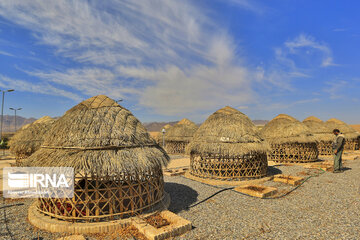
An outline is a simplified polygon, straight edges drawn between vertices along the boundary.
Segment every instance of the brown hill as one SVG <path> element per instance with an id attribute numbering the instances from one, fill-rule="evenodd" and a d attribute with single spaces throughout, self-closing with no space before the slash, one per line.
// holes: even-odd
<path id="1" fill-rule="evenodd" d="M 15 130 L 15 117 L 12 115 L 4 115 L 3 122 L 3 132 L 14 132 Z M 17 116 L 16 119 L 16 128 L 18 129 L 27 124 L 34 122 L 37 119 L 33 118 L 26 118 L 19 116 Z"/>
<path id="2" fill-rule="evenodd" d="M 173 125 L 177 123 L 179 121 L 176 121 L 172 122 L 153 122 L 143 123 L 144 127 L 146 128 L 148 132 L 157 132 L 161 131 L 162 127 L 166 125 L 167 124 Z"/>

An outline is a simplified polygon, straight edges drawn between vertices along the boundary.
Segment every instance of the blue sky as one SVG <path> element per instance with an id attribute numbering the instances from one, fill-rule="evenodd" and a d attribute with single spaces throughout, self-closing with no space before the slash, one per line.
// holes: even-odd
<path id="1" fill-rule="evenodd" d="M 165 1 L 145 0 L 74 1 L 40 0 L 27 1 L 15 0 L 1 0 L 0 5 L 0 90 L 13 88 L 17 91 L 6 94 L 5 114 L 11 114 L 9 107 L 22 107 L 20 115 L 28 117 L 60 116 L 67 110 L 81 101 L 97 94 L 104 94 L 116 99 L 124 99 L 122 105 L 128 108 L 143 122 L 176 120 L 186 117 L 197 122 L 203 121 L 209 114 L 226 105 L 237 108 L 253 119 L 271 119 L 279 113 L 287 113 L 301 120 L 312 114 L 324 120 L 334 116 L 350 123 L 360 123 L 360 53 L 359 2 L 327 0 L 312 1 L 278 0 L 267 1 L 253 0 L 169 0 Z"/>

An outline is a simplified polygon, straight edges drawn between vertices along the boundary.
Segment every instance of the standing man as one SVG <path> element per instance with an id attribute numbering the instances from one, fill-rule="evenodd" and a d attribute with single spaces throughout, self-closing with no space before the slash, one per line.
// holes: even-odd
<path id="1" fill-rule="evenodd" d="M 342 172 L 342 154 L 344 149 L 345 139 L 344 135 L 340 133 L 340 130 L 338 129 L 334 129 L 333 132 L 335 136 L 334 143 L 333 141 L 334 160 L 334 169 L 333 173 L 338 173 Z"/>

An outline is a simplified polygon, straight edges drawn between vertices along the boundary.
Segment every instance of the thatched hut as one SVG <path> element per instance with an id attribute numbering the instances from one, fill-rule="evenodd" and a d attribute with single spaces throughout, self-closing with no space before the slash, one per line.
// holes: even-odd
<path id="1" fill-rule="evenodd" d="M 307 126 L 294 118 L 288 115 L 284 114 L 280 114 L 269 122 L 265 126 L 260 132 L 263 137 L 268 141 L 272 149 L 268 156 L 268 161 L 287 162 L 309 162 L 316 161 L 318 157 L 318 153 L 316 140 Z"/>
<path id="2" fill-rule="evenodd" d="M 170 154 L 184 154 L 185 152 L 185 148 L 188 144 L 192 138 L 198 127 L 195 123 L 185 118 L 180 121 L 171 127 L 166 130 L 165 135 L 165 150 Z"/>
<path id="3" fill-rule="evenodd" d="M 56 120 L 48 116 L 45 116 L 41 118 L 30 124 L 28 124 L 19 129 L 11 139 L 9 143 L 10 147 L 10 151 L 16 158 L 19 165 L 22 159 L 29 157 L 32 154 L 39 149 L 44 139 L 45 134 L 50 130 L 52 126 L 55 121 Z"/>
<path id="4" fill-rule="evenodd" d="M 156 132 L 156 136 L 154 136 L 154 139 L 156 139 L 156 141 L 160 146 L 165 147 L 164 145 L 166 145 L 163 142 L 164 139 L 162 138 L 164 137 L 163 134 L 163 129 L 165 129 L 165 132 L 170 128 L 173 126 L 169 124 L 164 125 L 161 129 L 160 132 Z"/>
<path id="5" fill-rule="evenodd" d="M 266 176 L 267 172 L 267 162 L 266 153 L 269 149 L 269 147 L 260 136 L 255 126 L 249 118 L 244 114 L 233 108 L 227 106 L 210 115 L 206 121 L 201 125 L 194 135 L 193 138 L 187 147 L 187 151 L 190 155 L 190 174 L 203 178 L 209 178 L 223 180 L 239 180 L 251 178 L 260 178 Z"/>
<path id="6" fill-rule="evenodd" d="M 359 150 L 360 133 L 358 132 L 353 128 L 344 122 L 340 120 L 335 118 L 332 118 L 328 120 L 327 119 L 326 123 L 330 129 L 339 129 L 341 133 L 343 133 L 345 136 L 346 141 L 345 144 L 344 149 L 347 150 Z"/>
<path id="7" fill-rule="evenodd" d="M 332 145 L 333 139 L 334 141 L 334 136 L 332 132 L 332 128 L 331 130 L 328 125 L 318 118 L 313 116 L 311 116 L 303 120 L 303 122 L 309 129 L 314 136 L 317 141 L 317 146 L 319 153 L 319 155 L 333 155 Z"/>
<path id="8" fill-rule="evenodd" d="M 173 126 L 169 124 L 166 124 L 166 126 L 165 124 L 161 130 L 163 129 L 167 130 Z"/>
<path id="9" fill-rule="evenodd" d="M 56 122 L 44 141 L 40 149 L 27 159 L 26 166 L 57 167 L 73 167 L 75 174 L 74 184 L 75 188 L 73 198 L 40 198 L 38 202 L 38 210 L 47 215 L 69 221 L 95 221 L 122 218 L 141 213 L 162 202 L 164 197 L 164 183 L 162 169 L 168 162 L 169 158 L 165 151 L 151 138 L 143 125 L 126 109 L 113 100 L 103 95 L 99 95 L 84 101 L 69 110 Z"/>

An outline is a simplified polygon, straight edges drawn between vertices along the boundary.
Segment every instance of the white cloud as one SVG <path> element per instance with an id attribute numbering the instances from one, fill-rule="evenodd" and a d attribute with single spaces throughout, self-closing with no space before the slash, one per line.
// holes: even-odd
<path id="1" fill-rule="evenodd" d="M 300 49 L 308 48 L 316 50 L 322 53 L 322 57 L 321 66 L 325 67 L 337 65 L 333 62 L 332 52 L 330 48 L 324 43 L 321 43 L 315 40 L 315 38 L 311 36 L 303 34 L 300 34 L 299 36 L 294 39 L 290 41 L 285 42 L 285 46 L 287 50 L 287 54 L 303 54 L 298 51 Z"/>
<path id="2" fill-rule="evenodd" d="M 32 83 L 22 80 L 15 79 L 6 77 L 7 76 L 0 75 L 0 87 L 3 88 L 12 88 L 18 90 L 18 91 L 31 92 L 44 94 L 57 96 L 61 96 L 78 101 L 82 100 L 83 99 L 79 96 L 73 93 L 55 87 L 51 85 L 46 83 L 42 83 L 38 84 Z"/>
<path id="3" fill-rule="evenodd" d="M 138 102 L 140 106 L 152 109 L 161 114 L 178 116 L 183 114 L 216 109 L 225 105 L 242 106 L 257 102 L 257 89 L 265 86 L 268 91 L 281 89 L 292 90 L 291 78 L 308 77 L 307 73 L 296 66 L 290 55 L 305 47 L 314 49 L 323 53 L 322 66 L 334 65 L 330 49 L 325 44 L 319 43 L 309 36 L 301 35 L 292 41 L 287 42 L 277 50 L 276 57 L 281 66 L 268 70 L 264 68 L 251 68 L 246 65 L 246 61 L 237 54 L 237 47 L 232 36 L 216 23 L 215 14 L 208 11 L 196 1 L 179 0 L 139 0 L 135 1 L 129 0 L 90 1 L 82 0 L 35 0 L 31 1 L 11 0 L 1 0 L 0 5 L 0 16 L 31 31 L 40 44 L 51 46 L 57 56 L 63 60 L 70 60 L 71 66 L 62 70 L 53 70 L 47 66 L 47 70 L 25 71 L 30 75 L 40 78 L 43 83 L 30 87 L 32 83 L 16 79 L 13 84 L 19 89 L 64 96 L 75 100 L 80 98 L 75 94 L 59 87 L 87 95 L 106 94 L 114 98 L 123 98 Z M 231 3 L 249 10 L 261 12 L 261 8 L 252 1 L 246 0 L 231 0 Z"/>
<path id="4" fill-rule="evenodd" d="M 210 32 L 206 32 L 203 27 L 207 24 L 212 24 L 208 18 L 199 13 L 197 9 L 186 1 L 163 1 L 157 0 L 153 1 L 143 0 L 133 1 L 129 0 L 117 1 L 95 1 L 91 2 L 83 0 L 74 1 L 36 0 L 32 1 L 10 0 L 0 1 L 0 15 L 27 28 L 32 30 L 41 43 L 55 46 L 59 54 L 83 62 L 88 62 L 96 64 L 152 63 L 155 59 L 157 63 L 172 61 L 177 63 L 187 55 L 206 55 L 206 45 Z"/>
<path id="5" fill-rule="evenodd" d="M 159 113 L 165 115 L 180 115 L 184 113 L 189 113 L 201 110 L 211 110 L 228 105 L 238 106 L 239 104 L 254 101 L 256 95 L 252 88 L 251 83 L 252 73 L 241 67 L 227 66 L 210 67 L 204 66 L 196 66 L 190 69 L 182 70 L 175 66 L 170 66 L 162 70 L 156 69 L 156 70 L 145 68 L 121 68 L 118 70 L 128 77 L 149 80 L 151 83 L 144 91 L 140 98 L 140 104 L 154 109 Z"/>
<path id="6" fill-rule="evenodd" d="M 326 87 L 322 90 L 325 92 L 328 94 L 329 94 L 330 99 L 336 99 L 343 98 L 345 93 L 344 92 L 344 88 L 348 88 L 349 86 L 348 82 L 344 80 L 339 80 L 335 81 L 329 81 L 325 83 Z"/>
<path id="7" fill-rule="evenodd" d="M 10 53 L 3 51 L 0 50 L 0 55 L 8 56 L 13 57 L 14 57 L 14 55 Z"/>
<path id="8" fill-rule="evenodd" d="M 263 7 L 262 7 L 255 3 L 255 0 L 225 0 L 227 1 L 223 1 L 228 3 L 239 7 L 244 9 L 249 10 L 258 14 L 262 14 L 264 11 Z"/>
<path id="9" fill-rule="evenodd" d="M 116 98 L 122 98 L 128 94 L 135 94 L 140 92 L 129 84 L 128 86 L 124 87 L 125 83 L 120 80 L 116 78 L 116 76 L 112 71 L 104 69 L 96 68 L 84 68 L 82 69 L 70 69 L 64 72 L 56 71 L 46 73 L 42 72 L 26 72 L 30 75 L 35 76 L 43 80 L 65 86 L 72 89 L 81 91 L 84 94 L 90 96 L 101 94 L 106 94 L 111 97 Z"/>
<path id="10" fill-rule="evenodd" d="M 239 63 L 232 37 L 219 26 L 195 2 L 185 1 L 165 1 L 155 0 L 90 2 L 85 0 L 71 1 L 35 1 L 5 0 L 0 2 L 0 15 L 32 31 L 40 43 L 55 47 L 57 56 L 69 58 L 80 64 L 79 68 L 74 67 L 60 71 L 25 71 L 30 75 L 35 76 L 50 84 L 54 84 L 75 90 L 87 95 L 103 93 L 113 97 L 138 99 L 140 105 L 152 109 L 161 114 L 176 115 L 230 105 L 238 106 L 253 100 L 255 94 L 251 84 L 257 77 L 256 72 Z M 252 5 L 247 1 L 235 1 L 249 9 Z"/>

